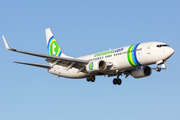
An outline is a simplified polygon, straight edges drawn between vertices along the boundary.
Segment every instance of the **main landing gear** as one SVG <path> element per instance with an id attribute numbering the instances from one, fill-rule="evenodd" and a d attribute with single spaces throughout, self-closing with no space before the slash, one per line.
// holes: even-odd
<path id="1" fill-rule="evenodd" d="M 115 85 L 118 84 L 116 85 L 121 85 L 122 84 L 122 80 L 120 79 L 118 79 L 114 78 L 113 80 L 113 84 Z"/>
<path id="2" fill-rule="evenodd" d="M 122 84 L 122 80 L 118 77 L 122 74 L 118 74 L 116 79 L 115 77 L 113 80 L 113 84 L 116 85 L 121 85 Z"/>
<path id="3" fill-rule="evenodd" d="M 96 76 L 92 75 L 90 76 L 87 78 L 86 78 L 89 83 L 91 80 L 91 82 L 95 82 L 95 77 Z"/>

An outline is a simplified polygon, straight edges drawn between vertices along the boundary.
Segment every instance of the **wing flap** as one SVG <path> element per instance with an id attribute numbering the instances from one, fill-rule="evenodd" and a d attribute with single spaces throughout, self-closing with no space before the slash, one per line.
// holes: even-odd
<path id="1" fill-rule="evenodd" d="M 72 64 L 70 63 L 74 63 L 73 62 L 62 60 L 59 61 L 55 64 L 58 65 L 65 67 L 68 67 Z M 77 62 L 72 66 L 77 69 L 82 69 L 82 67 L 85 67 L 83 65 Z M 52 64 L 53 64 L 57 61 L 56 60 L 50 59 L 46 59 L 46 62 L 48 62 Z M 87 72 L 84 70 L 82 70 L 82 72 Z"/>

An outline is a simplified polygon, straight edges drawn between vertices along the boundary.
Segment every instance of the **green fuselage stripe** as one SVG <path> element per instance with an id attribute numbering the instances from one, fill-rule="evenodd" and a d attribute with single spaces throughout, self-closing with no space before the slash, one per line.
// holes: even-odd
<path id="1" fill-rule="evenodd" d="M 133 46 L 134 48 L 134 45 L 131 45 L 128 50 L 128 55 L 127 53 L 128 59 L 128 60 L 131 66 L 136 67 L 132 62 L 131 59 L 130 54 L 131 56 L 131 50 Z"/>

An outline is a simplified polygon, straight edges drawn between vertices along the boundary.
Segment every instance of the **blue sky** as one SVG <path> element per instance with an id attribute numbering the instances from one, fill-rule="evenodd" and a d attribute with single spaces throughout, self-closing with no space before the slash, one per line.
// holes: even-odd
<path id="1" fill-rule="evenodd" d="M 47 54 L 47 50 L 45 36 L 45 29 L 50 27 L 54 34 L 64 53 L 70 56 L 77 57 L 102 51 L 112 48 L 116 48 L 138 43 L 152 41 L 160 41 L 168 44 L 175 49 L 175 54 L 171 57 L 167 63 L 168 70 L 158 73 L 154 71 L 150 77 L 138 79 L 131 77 L 126 78 L 122 77 L 123 83 L 121 86 L 114 86 L 112 83 L 113 77 L 97 77 L 95 83 L 89 83 L 84 79 L 77 80 L 62 78 L 58 78 L 48 73 L 46 69 L 14 64 L 13 61 L 19 61 L 43 64 L 47 64 L 44 59 L 7 51 L 4 46 L 3 40 L 0 41 L 1 59 L 0 94 L 0 120 L 47 120 L 51 119 L 56 120 L 101 120 L 117 119 L 130 120 L 134 119 L 141 120 L 158 120 L 160 119 L 167 120 L 171 119 L 176 120 L 180 120 L 180 95 L 179 58 L 180 30 L 180 1 L 176 0 L 135 0 L 137 1 L 129 0 L 124 1 L 116 0 L 77 0 L 79 1 L 67 0 L 55 1 L 51 0 L 27 1 L 19 0 L 13 1 L 7 0 L 1 2 L 0 13 L 1 17 L 0 22 L 0 36 L 4 34 L 11 47 L 19 49 L 39 53 Z"/>

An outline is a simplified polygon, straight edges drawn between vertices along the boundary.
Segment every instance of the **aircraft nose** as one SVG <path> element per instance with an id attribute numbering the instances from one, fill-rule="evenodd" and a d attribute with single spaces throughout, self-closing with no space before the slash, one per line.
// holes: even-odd
<path id="1" fill-rule="evenodd" d="M 169 48 L 168 50 L 169 56 L 172 56 L 174 53 L 175 52 L 173 48 Z"/>

